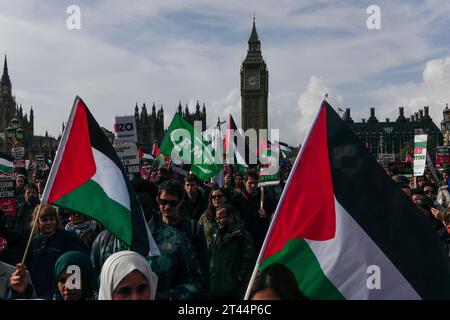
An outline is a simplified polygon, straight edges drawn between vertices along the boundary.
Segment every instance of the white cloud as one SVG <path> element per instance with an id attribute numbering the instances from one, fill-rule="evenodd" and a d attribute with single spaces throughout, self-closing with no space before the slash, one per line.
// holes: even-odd
<path id="1" fill-rule="evenodd" d="M 28 113 L 31 104 L 35 112 L 35 131 L 41 135 L 46 130 L 56 135 L 60 132 L 61 122 L 66 120 L 74 97 L 77 93 L 84 98 L 101 125 L 110 128 L 115 114 L 133 114 L 135 102 L 164 106 L 167 127 L 179 102 L 206 102 L 209 126 L 214 126 L 219 116 L 224 121 L 231 112 L 239 126 L 240 114 L 239 68 L 247 49 L 247 40 L 251 30 L 251 16 L 255 9 L 257 27 L 270 76 L 269 107 L 269 126 L 281 129 L 280 138 L 291 144 L 300 144 L 325 92 L 341 106 L 343 99 L 337 93 L 336 87 L 352 111 L 353 118 L 373 105 L 379 115 L 393 116 L 395 106 L 429 104 L 435 121 L 447 99 L 449 70 L 447 59 L 437 60 L 426 67 L 422 82 L 413 82 L 407 78 L 389 79 L 384 72 L 403 68 L 412 69 L 432 58 L 450 56 L 447 38 L 446 20 L 450 13 L 450 4 L 445 0 L 425 1 L 421 3 L 378 1 L 382 14 L 382 30 L 368 31 L 365 25 L 367 6 L 358 1 L 312 1 L 282 0 L 278 1 L 250 0 L 245 7 L 240 0 L 221 1 L 199 0 L 185 1 L 135 0 L 132 6 L 118 0 L 98 1 L 78 1 L 82 11 L 82 30 L 69 32 L 65 27 L 67 4 L 54 2 L 5 0 L 0 17 L 1 52 L 7 52 L 14 95 Z M 360 106 L 355 101 L 357 95 L 368 97 Z M 435 44 L 430 40 L 430 34 L 438 40 Z M 363 83 L 364 93 L 359 89 Z"/>
<path id="2" fill-rule="evenodd" d="M 424 68 L 422 81 L 418 82 L 410 82 L 405 84 L 382 87 L 371 95 L 371 99 L 379 102 L 380 107 L 380 111 L 377 111 L 378 115 L 385 114 L 387 118 L 390 115 L 392 120 L 397 118 L 397 107 L 401 106 L 405 107 L 405 117 L 418 111 L 418 109 L 426 105 L 430 107 L 430 115 L 439 128 L 442 117 L 442 111 L 446 103 L 450 103 L 450 56 L 442 59 L 434 59 L 427 62 Z"/>
<path id="3" fill-rule="evenodd" d="M 308 130 L 312 123 L 314 117 L 319 109 L 321 103 L 325 96 L 325 94 L 329 93 L 329 89 L 325 86 L 319 78 L 315 76 L 312 76 L 309 81 L 306 91 L 302 93 L 298 99 L 298 111 L 300 119 L 297 122 L 297 129 L 295 133 L 299 136 L 300 141 L 297 145 L 303 142 Z"/>
<path id="4" fill-rule="evenodd" d="M 221 121 L 228 121 L 230 113 L 231 114 L 238 127 L 241 127 L 241 100 L 240 89 L 234 88 L 229 92 L 227 96 L 222 99 L 216 101 L 212 101 L 208 110 L 207 111 L 207 116 L 210 127 L 215 126 L 219 116 Z M 222 127 L 223 130 L 225 127 Z"/>

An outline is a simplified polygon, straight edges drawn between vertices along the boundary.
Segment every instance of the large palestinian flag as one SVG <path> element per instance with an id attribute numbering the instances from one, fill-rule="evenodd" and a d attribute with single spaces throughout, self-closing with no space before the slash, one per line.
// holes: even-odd
<path id="1" fill-rule="evenodd" d="M 80 97 L 76 97 L 74 104 L 51 170 L 49 175 L 49 179 L 43 194 L 42 203 L 49 203 L 85 214 L 100 222 L 116 236 L 136 251 L 144 255 L 159 255 L 159 251 L 153 239 L 144 217 L 140 204 L 129 182 L 122 165 L 113 147 Z"/>
<path id="2" fill-rule="evenodd" d="M 314 299 L 450 299 L 450 276 L 445 254 L 434 229 L 429 221 L 393 181 L 389 178 L 357 137 L 328 104 L 324 101 L 296 161 L 273 219 L 257 264 L 261 270 L 274 263 L 280 263 L 288 267 L 294 274 L 299 288 L 308 297 Z"/>

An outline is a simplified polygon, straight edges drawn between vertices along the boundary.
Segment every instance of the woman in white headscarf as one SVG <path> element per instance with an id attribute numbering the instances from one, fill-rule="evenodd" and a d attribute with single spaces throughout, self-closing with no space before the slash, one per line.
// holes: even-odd
<path id="1" fill-rule="evenodd" d="M 156 292 L 158 277 L 152 270 L 143 256 L 133 251 L 120 251 L 108 257 L 102 268 L 100 277 L 99 300 L 154 300 Z"/>

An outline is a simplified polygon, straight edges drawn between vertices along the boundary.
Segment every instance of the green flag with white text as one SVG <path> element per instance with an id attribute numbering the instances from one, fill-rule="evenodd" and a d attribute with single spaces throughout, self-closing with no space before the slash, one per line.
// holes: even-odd
<path id="1" fill-rule="evenodd" d="M 160 147 L 160 152 L 171 157 L 172 161 L 177 165 L 181 161 L 186 164 L 192 164 L 191 171 L 194 174 L 202 180 L 206 181 L 217 175 L 222 170 L 223 166 L 222 162 L 220 160 L 223 154 L 218 155 L 218 162 L 215 157 L 216 151 L 211 145 L 207 145 L 204 140 L 201 133 L 194 128 L 177 113 L 176 113 L 169 127 Z"/>

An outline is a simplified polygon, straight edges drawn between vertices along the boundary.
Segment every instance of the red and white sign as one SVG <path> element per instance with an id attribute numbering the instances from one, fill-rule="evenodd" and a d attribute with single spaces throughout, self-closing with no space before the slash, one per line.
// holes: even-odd
<path id="1" fill-rule="evenodd" d="M 14 160 L 13 163 L 14 168 L 20 168 L 18 167 L 25 168 L 26 166 L 26 160 Z"/>

